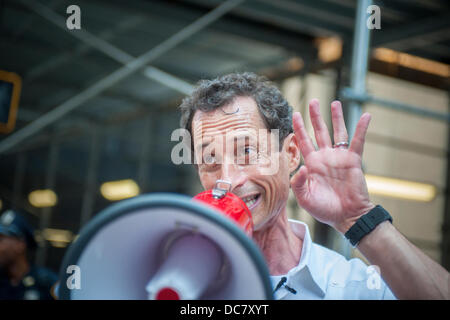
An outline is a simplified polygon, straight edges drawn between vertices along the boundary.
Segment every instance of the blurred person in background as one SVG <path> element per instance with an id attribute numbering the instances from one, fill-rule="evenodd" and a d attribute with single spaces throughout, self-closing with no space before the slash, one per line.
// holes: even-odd
<path id="1" fill-rule="evenodd" d="M 0 300 L 52 300 L 50 289 L 57 280 L 57 275 L 48 269 L 32 265 L 30 261 L 30 256 L 37 247 L 34 235 L 33 229 L 27 222 L 21 214 L 15 210 L 6 210 L 0 217 Z"/>
<path id="2" fill-rule="evenodd" d="M 275 85 L 264 78 L 252 73 L 234 73 L 199 82 L 192 94 L 184 99 L 181 105 L 181 127 L 188 130 L 192 139 L 192 150 L 201 184 L 207 190 L 213 188 L 217 180 L 228 180 L 231 184 L 230 191 L 240 197 L 250 209 L 254 224 L 253 238 L 264 254 L 270 273 L 276 299 L 450 299 L 450 277 L 447 271 L 423 253 L 403 236 L 392 224 L 392 219 L 387 211 L 371 202 L 362 169 L 362 156 L 366 133 L 371 117 L 368 113 L 363 114 L 357 124 L 353 139 L 349 144 L 341 103 L 337 101 L 331 102 L 331 110 L 334 139 L 334 144 L 320 112 L 318 99 L 312 99 L 309 104 L 310 116 L 317 144 L 316 148 L 305 128 L 302 116 L 299 112 L 292 114 L 292 108 Z M 372 272 L 375 267 L 369 268 L 358 258 L 348 260 L 338 253 L 312 242 L 307 224 L 287 218 L 286 209 L 290 188 L 293 192 L 298 203 L 316 219 L 331 226 L 352 241 L 366 258 L 381 271 L 381 278 Z M 267 154 L 267 150 L 253 134 L 261 130 L 279 130 L 279 148 Z M 279 162 L 278 170 L 273 174 L 264 174 L 265 165 Z M 235 145 L 239 139 L 247 141 L 242 151 Z M 245 161 L 238 162 L 229 159 L 242 158 L 241 152 L 245 154 Z M 230 141 L 233 148 L 222 150 Z M 300 166 L 300 156 L 304 157 L 304 165 Z"/>

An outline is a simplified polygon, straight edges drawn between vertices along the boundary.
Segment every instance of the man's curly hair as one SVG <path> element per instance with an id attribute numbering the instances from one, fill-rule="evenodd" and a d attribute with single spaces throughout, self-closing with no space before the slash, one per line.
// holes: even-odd
<path id="1" fill-rule="evenodd" d="M 195 112 L 199 110 L 206 112 L 215 110 L 231 102 L 237 97 L 249 97 L 254 98 L 267 129 L 279 129 L 280 150 L 284 140 L 289 134 L 293 132 L 292 123 L 292 109 L 277 87 L 265 77 L 249 72 L 244 73 L 233 73 L 221 76 L 211 80 L 200 80 L 191 95 L 184 98 L 180 106 L 181 114 L 181 118 L 180 123 L 181 127 L 187 129 L 192 137 L 192 120 Z"/>

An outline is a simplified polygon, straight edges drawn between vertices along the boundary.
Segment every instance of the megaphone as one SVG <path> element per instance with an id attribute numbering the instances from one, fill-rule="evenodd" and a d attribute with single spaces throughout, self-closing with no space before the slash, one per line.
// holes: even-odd
<path id="1" fill-rule="evenodd" d="M 98 214 L 82 229 L 77 240 L 73 242 L 65 254 L 59 276 L 58 299 L 105 299 L 136 300 L 147 299 L 166 300 L 189 299 L 235 300 L 248 299 L 256 300 L 273 298 L 271 281 L 266 263 L 258 247 L 251 238 L 253 227 L 250 213 L 244 202 L 235 195 L 216 185 L 215 189 L 202 192 L 193 199 L 183 195 L 164 193 L 148 194 L 114 204 Z"/>

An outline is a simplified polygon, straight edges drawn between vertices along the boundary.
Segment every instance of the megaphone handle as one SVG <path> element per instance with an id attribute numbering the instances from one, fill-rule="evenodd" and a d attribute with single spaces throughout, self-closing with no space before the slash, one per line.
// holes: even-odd
<path id="1" fill-rule="evenodd" d="M 231 182 L 229 182 L 225 180 L 217 180 L 214 188 L 212 191 L 212 196 L 217 199 L 219 199 L 223 198 L 226 194 L 228 192 L 231 190 Z M 225 184 L 229 187 L 226 189 L 220 188 L 219 185 L 220 184 Z"/>

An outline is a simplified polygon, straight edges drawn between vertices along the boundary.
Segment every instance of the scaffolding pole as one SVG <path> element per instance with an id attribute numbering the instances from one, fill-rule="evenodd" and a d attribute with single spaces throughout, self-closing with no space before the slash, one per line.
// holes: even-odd
<path id="1" fill-rule="evenodd" d="M 124 65 L 128 64 L 136 58 L 128 53 L 113 45 L 104 39 L 93 34 L 85 30 L 81 29 L 74 32 L 68 29 L 65 24 L 65 19 L 47 7 L 37 2 L 29 0 L 19 0 L 38 14 L 50 22 L 61 28 L 62 30 L 76 38 L 89 47 L 94 48 L 118 62 Z M 146 66 L 142 73 L 145 77 L 167 86 L 175 90 L 184 94 L 190 94 L 193 89 L 192 85 L 185 81 L 151 66 Z"/>
<path id="2" fill-rule="evenodd" d="M 353 42 L 350 78 L 350 88 L 355 94 L 364 95 L 366 94 L 366 78 L 368 67 L 368 61 L 370 45 L 370 30 L 367 26 L 367 8 L 372 5 L 372 0 L 358 0 L 357 4 L 356 13 Z M 362 101 L 352 100 L 348 104 L 347 127 L 348 131 L 349 141 L 352 139 L 358 122 L 362 113 Z M 349 259 L 351 255 L 351 247 L 347 239 L 343 236 L 339 234 L 337 236 L 336 250 Z"/>
<path id="3" fill-rule="evenodd" d="M 367 16 L 367 8 L 372 4 L 372 0 L 359 0 L 357 7 L 353 43 L 351 67 L 350 78 L 350 87 L 353 93 L 360 95 L 365 95 L 366 91 L 366 78 L 368 67 L 368 61 L 370 45 L 370 29 L 366 26 Z M 360 118 L 362 113 L 362 102 L 354 100 L 349 102 L 349 107 L 347 119 L 347 126 L 350 141 L 353 137 L 356 125 Z"/>
<path id="4" fill-rule="evenodd" d="M 389 100 L 377 97 L 367 94 L 357 94 L 353 92 L 351 88 L 344 88 L 341 92 L 342 98 L 346 100 L 350 100 L 358 102 L 361 104 L 366 103 L 372 103 L 378 106 L 387 108 L 398 111 L 403 111 L 412 114 L 437 120 L 446 122 L 450 122 L 450 112 L 441 112 L 430 110 L 425 107 L 421 107 Z"/>
<path id="5" fill-rule="evenodd" d="M 95 201 L 97 193 L 96 191 L 97 185 L 98 169 L 100 157 L 100 141 L 101 137 L 100 130 L 97 125 L 92 125 L 90 136 L 90 143 L 87 173 L 85 183 L 84 192 L 82 200 L 81 216 L 80 223 L 80 228 L 82 228 L 91 218 L 94 209 Z"/>
<path id="6" fill-rule="evenodd" d="M 13 190 L 12 205 L 13 209 L 18 209 L 21 207 L 21 203 L 24 183 L 26 170 L 27 154 L 25 153 L 19 153 L 17 156 L 17 161 L 15 169 L 14 177 Z"/>
<path id="7" fill-rule="evenodd" d="M 36 255 L 36 264 L 40 266 L 45 266 L 46 264 L 48 253 L 48 243 L 45 237 L 45 230 L 51 226 L 52 207 L 47 207 L 42 209 L 40 219 L 39 225 L 39 229 L 42 241 L 39 244 Z M 58 161 L 59 146 L 59 142 L 56 137 L 54 137 L 49 149 L 46 175 L 45 182 L 45 189 L 55 190 Z"/>

